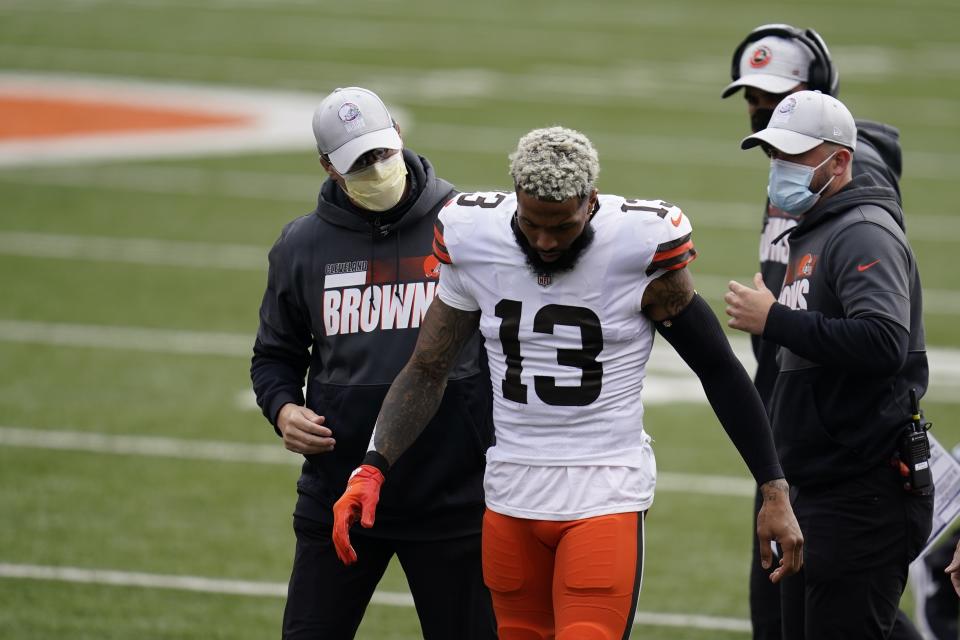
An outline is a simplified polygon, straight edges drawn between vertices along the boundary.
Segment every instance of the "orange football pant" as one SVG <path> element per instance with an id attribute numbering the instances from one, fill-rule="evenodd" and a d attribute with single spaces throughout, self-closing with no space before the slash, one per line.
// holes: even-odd
<path id="1" fill-rule="evenodd" d="M 629 638 L 642 579 L 644 529 L 642 512 L 621 513 L 571 521 L 549 521 L 514 518 L 488 510 L 484 517 L 482 538 L 483 576 L 492 596 L 500 640 L 624 640 Z"/>

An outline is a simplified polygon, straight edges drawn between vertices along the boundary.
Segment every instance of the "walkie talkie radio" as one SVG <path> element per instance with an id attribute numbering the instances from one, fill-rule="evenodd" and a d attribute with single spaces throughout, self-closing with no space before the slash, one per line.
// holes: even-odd
<path id="1" fill-rule="evenodd" d="M 926 493 L 933 487 L 932 474 L 929 461 L 930 457 L 930 447 L 927 432 L 933 423 L 922 424 L 917 395 L 915 389 L 910 389 L 909 393 L 911 405 L 911 420 L 900 440 L 899 453 L 901 474 L 903 478 L 904 489 L 914 493 Z"/>

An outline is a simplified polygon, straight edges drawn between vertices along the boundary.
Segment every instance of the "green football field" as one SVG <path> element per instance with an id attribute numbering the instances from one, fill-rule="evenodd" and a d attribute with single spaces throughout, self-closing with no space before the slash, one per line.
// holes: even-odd
<path id="1" fill-rule="evenodd" d="M 248 368 L 269 248 L 285 222 L 310 210 L 322 177 L 307 127 L 298 148 L 129 159 L 0 163 L 0 639 L 277 638 L 293 547 L 291 520 L 298 468 L 251 401 Z M 960 246 L 955 190 L 960 180 L 960 5 L 953 0 L 810 2 L 775 8 L 747 0 L 527 1 L 353 0 L 0 0 L 0 77 L 15 74 L 105 78 L 305 93 L 317 101 L 336 86 L 361 85 L 377 91 L 396 109 L 408 146 L 425 155 L 460 189 L 508 188 L 506 154 L 530 128 L 560 124 L 587 132 L 601 152 L 601 191 L 677 202 L 693 221 L 700 258 L 691 267 L 700 290 L 721 314 L 726 281 L 751 279 L 768 165 L 762 153 L 738 150 L 748 125 L 741 95 L 721 101 L 733 48 L 752 27 L 770 21 L 816 27 L 825 38 L 841 71 L 841 96 L 856 117 L 890 122 L 901 129 L 905 169 L 902 185 L 909 233 L 922 273 L 933 384 L 924 405 L 942 444 L 960 443 L 960 282 L 951 263 Z M 645 425 L 654 438 L 662 483 L 648 522 L 647 555 L 635 637 L 699 640 L 747 637 L 751 494 L 748 473 L 705 403 L 667 400 L 649 405 Z M 393 567 L 368 611 L 359 637 L 404 640 L 421 637 L 402 573 Z M 655 370 L 667 384 L 689 382 L 688 377 Z"/>

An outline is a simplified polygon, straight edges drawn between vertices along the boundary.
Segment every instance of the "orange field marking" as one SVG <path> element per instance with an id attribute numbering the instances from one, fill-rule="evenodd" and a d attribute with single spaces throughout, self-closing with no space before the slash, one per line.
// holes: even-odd
<path id="1" fill-rule="evenodd" d="M 46 139 L 72 135 L 161 131 L 171 131 L 214 126 L 234 126 L 250 123 L 250 117 L 173 108 L 136 106 L 106 102 L 86 101 L 37 97 L 0 96 L 0 142 L 15 139 Z"/>

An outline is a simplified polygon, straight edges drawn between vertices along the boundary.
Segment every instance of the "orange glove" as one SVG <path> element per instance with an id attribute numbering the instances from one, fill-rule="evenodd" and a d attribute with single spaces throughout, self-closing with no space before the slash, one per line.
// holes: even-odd
<path id="1" fill-rule="evenodd" d="M 350 543 L 349 529 L 359 516 L 362 527 L 369 528 L 374 524 L 376 507 L 379 500 L 381 486 L 385 478 L 379 469 L 371 465 L 363 464 L 352 472 L 345 491 L 339 500 L 333 506 L 334 521 L 333 530 L 333 541 L 337 555 L 346 566 L 357 562 L 357 554 Z"/>

